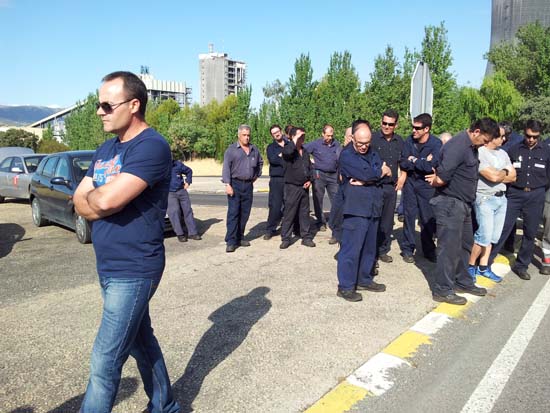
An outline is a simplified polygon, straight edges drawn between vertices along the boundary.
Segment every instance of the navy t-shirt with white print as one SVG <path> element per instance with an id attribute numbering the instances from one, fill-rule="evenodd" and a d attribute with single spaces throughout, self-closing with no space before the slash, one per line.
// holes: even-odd
<path id="1" fill-rule="evenodd" d="M 164 138 L 153 129 L 147 128 L 130 141 L 121 142 L 118 137 L 108 140 L 97 149 L 86 176 L 92 177 L 94 186 L 98 187 L 107 183 L 120 173 L 128 173 L 143 179 L 148 185 L 144 191 L 117 213 L 92 222 L 92 240 L 96 256 L 99 277 L 140 278 L 152 278 L 161 276 L 165 266 L 164 233 L 164 221 L 167 205 L 167 199 L 170 180 L 171 154 L 169 146 Z"/>

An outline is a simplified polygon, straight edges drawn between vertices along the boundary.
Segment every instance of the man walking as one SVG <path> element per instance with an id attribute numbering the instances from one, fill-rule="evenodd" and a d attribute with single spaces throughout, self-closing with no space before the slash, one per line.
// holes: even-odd
<path id="1" fill-rule="evenodd" d="M 188 189 L 192 182 L 192 169 L 185 165 L 179 160 L 172 160 L 171 178 L 168 197 L 168 206 L 167 213 L 173 229 L 179 242 L 187 242 L 188 238 L 195 240 L 201 240 L 201 236 L 198 233 L 196 226 L 190 199 L 187 189 Z M 181 219 L 183 215 L 187 233 L 184 231 Z"/>
<path id="2" fill-rule="evenodd" d="M 251 212 L 253 197 L 253 184 L 262 172 L 263 160 L 256 146 L 250 143 L 250 126 L 242 124 L 238 129 L 238 141 L 228 147 L 224 154 L 222 181 L 225 185 L 228 202 L 227 223 L 227 230 L 225 238 L 227 253 L 234 252 L 238 246 L 246 247 L 250 246 L 250 242 L 244 239 L 244 231 Z"/>
<path id="3" fill-rule="evenodd" d="M 130 354 L 135 358 L 149 401 L 147 408 L 151 412 L 179 412 L 180 407 L 173 398 L 170 381 L 160 347 L 153 333 L 149 311 L 149 302 L 158 287 L 165 266 L 164 225 L 170 179 L 171 154 L 169 146 L 162 136 L 148 126 L 144 121 L 147 98 L 147 88 L 136 75 L 128 72 L 114 72 L 104 77 L 99 93 L 98 113 L 103 123 L 104 131 L 118 135 L 107 141 L 97 149 L 87 174 L 75 191 L 74 202 L 77 213 L 92 222 L 92 236 L 103 299 L 103 315 L 92 351 L 89 381 L 80 412 L 85 413 L 111 412 L 120 382 L 122 367 Z"/>
<path id="4" fill-rule="evenodd" d="M 326 222 L 323 209 L 323 203 L 325 192 L 327 192 L 332 206 L 333 200 L 338 188 L 338 178 L 337 174 L 338 164 L 338 159 L 341 148 L 340 143 L 334 139 L 334 128 L 328 124 L 323 127 L 322 137 L 314 141 L 305 144 L 304 148 L 313 156 L 314 164 L 313 197 L 314 209 L 317 221 L 316 223 L 320 231 L 326 231 Z"/>
<path id="5" fill-rule="evenodd" d="M 381 129 L 372 136 L 372 149 L 378 152 L 383 162 L 385 162 L 392 172 L 390 176 L 386 176 L 381 180 L 382 188 L 382 211 L 378 230 L 377 249 L 377 256 L 380 261 L 388 263 L 392 262 L 393 258 L 389 254 L 391 247 L 391 238 L 393 230 L 394 220 L 394 213 L 396 205 L 397 196 L 397 192 L 402 189 L 408 174 L 404 172 L 399 175 L 399 163 L 403 147 L 403 140 L 401 136 L 394 133 L 398 123 L 399 114 L 394 110 L 391 109 L 384 112 L 382 116 Z"/>
<path id="6" fill-rule="evenodd" d="M 411 136 L 405 142 L 400 163 L 401 169 L 407 173 L 407 179 L 404 185 L 402 194 L 404 212 L 403 239 L 401 247 L 403 260 L 408 263 L 414 263 L 414 254 L 416 247 L 416 220 L 418 216 L 420 221 L 422 251 L 425 258 L 433 262 L 436 260 L 434 237 L 436 229 L 436 224 L 430 201 L 434 194 L 434 190 L 425 180 L 426 175 L 431 174 L 433 169 L 438 165 L 439 152 L 442 145 L 441 141 L 430 133 L 432 125 L 432 116 L 424 112 L 413 119 L 412 127 L 413 131 Z"/>
<path id="7" fill-rule="evenodd" d="M 344 183 L 343 232 L 337 267 L 338 286 L 337 295 L 348 301 L 356 302 L 362 300 L 362 295 L 355 290 L 363 290 L 377 292 L 385 291 L 385 285 L 373 281 L 372 272 L 376 255 L 376 245 L 378 224 L 382 208 L 382 190 L 379 184 L 381 178 L 391 175 L 391 170 L 382 161 L 377 152 L 370 149 L 371 139 L 371 131 L 369 126 L 365 124 L 361 124 L 353 130 L 352 148 L 342 151 L 340 171 Z"/>
<path id="8" fill-rule="evenodd" d="M 269 144 L 266 150 L 267 156 L 269 163 L 269 173 L 270 179 L 269 183 L 268 216 L 266 233 L 263 240 L 270 240 L 276 233 L 277 228 L 283 216 L 284 178 L 284 171 L 282 153 L 285 142 L 280 126 L 275 124 L 270 127 L 270 133 L 274 141 Z"/>
<path id="9" fill-rule="evenodd" d="M 477 148 L 499 136 L 499 129 L 497 123 L 489 118 L 484 118 L 473 123 L 469 129 L 458 134 L 443 146 L 440 154 L 438 167 L 433 174 L 426 175 L 425 179 L 431 185 L 437 188 L 435 196 L 430 202 L 434 210 L 437 226 L 438 251 L 434 282 L 432 286 L 432 296 L 435 301 L 458 305 L 465 305 L 468 301 L 455 293 L 468 293 L 478 296 L 485 296 L 488 290 L 476 286 L 468 271 L 468 263 L 473 242 L 473 232 L 471 214 L 471 207 L 475 199 L 478 176 L 478 157 Z"/>

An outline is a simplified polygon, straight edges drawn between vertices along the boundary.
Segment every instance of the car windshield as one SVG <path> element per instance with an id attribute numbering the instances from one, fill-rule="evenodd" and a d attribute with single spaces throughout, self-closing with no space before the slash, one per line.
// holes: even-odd
<path id="1" fill-rule="evenodd" d="M 84 178 L 91 163 L 92 158 L 92 154 L 85 155 L 74 157 L 72 158 L 72 162 L 74 174 L 78 183 Z"/>
<path id="2" fill-rule="evenodd" d="M 47 155 L 41 155 L 39 156 L 25 157 L 24 160 L 28 173 L 34 173 L 36 170 L 40 161 Z"/>

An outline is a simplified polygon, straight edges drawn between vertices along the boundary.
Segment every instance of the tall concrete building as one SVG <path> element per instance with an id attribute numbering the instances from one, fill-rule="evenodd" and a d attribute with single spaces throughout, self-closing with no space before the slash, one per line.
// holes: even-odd
<path id="1" fill-rule="evenodd" d="M 214 52 L 212 44 L 209 44 L 209 53 L 199 54 L 200 84 L 200 105 L 203 106 L 214 100 L 221 102 L 228 96 L 233 94 L 237 94 L 245 87 L 246 81 L 246 63 L 230 59 L 226 53 L 220 53 Z"/>
<path id="2" fill-rule="evenodd" d="M 490 47 L 491 49 L 503 41 L 508 42 L 513 40 L 519 28 L 528 23 L 539 22 L 544 26 L 550 26 L 550 0 L 492 0 L 492 10 L 491 33 Z M 486 75 L 492 71 L 492 67 L 488 63 Z"/>
<path id="3" fill-rule="evenodd" d="M 191 88 L 187 86 L 185 82 L 167 81 L 155 79 L 152 74 L 149 73 L 149 68 L 146 66 L 142 66 L 139 76 L 146 86 L 149 100 L 166 100 L 170 98 L 174 99 L 179 105 L 182 108 L 191 104 Z"/>

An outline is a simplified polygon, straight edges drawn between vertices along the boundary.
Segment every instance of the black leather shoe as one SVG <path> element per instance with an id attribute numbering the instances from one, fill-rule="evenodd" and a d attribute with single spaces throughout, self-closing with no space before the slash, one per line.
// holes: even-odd
<path id="1" fill-rule="evenodd" d="M 390 263 L 393 262 L 393 258 L 387 254 L 383 254 L 378 257 L 379 260 L 386 263 Z"/>
<path id="2" fill-rule="evenodd" d="M 380 284 L 373 281 L 371 284 L 366 285 L 362 285 L 358 284 L 356 289 L 359 290 L 365 290 L 373 292 L 382 292 L 386 291 L 386 287 L 384 284 Z"/>
<path id="3" fill-rule="evenodd" d="M 338 243 L 338 241 L 335 237 L 331 237 L 328 242 L 330 244 L 328 245 L 333 245 Z"/>
<path id="4" fill-rule="evenodd" d="M 270 240 L 272 238 L 272 234 L 270 233 L 266 233 L 263 237 L 264 240 Z"/>
<path id="5" fill-rule="evenodd" d="M 459 296 L 453 293 L 446 296 L 442 296 L 435 294 L 431 295 L 434 301 L 446 303 L 456 305 L 465 305 L 467 302 L 466 298 L 462 297 Z"/>
<path id="6" fill-rule="evenodd" d="M 243 247 L 248 247 L 252 244 L 249 241 L 245 240 L 241 240 L 240 242 L 240 246 Z"/>
<path id="7" fill-rule="evenodd" d="M 340 290 L 340 288 L 337 292 L 337 296 L 343 298 L 348 301 L 353 302 L 363 301 L 362 300 L 362 295 L 352 290 Z"/>
<path id="8" fill-rule="evenodd" d="M 288 241 L 282 241 L 282 242 L 279 247 L 281 249 L 286 249 L 290 246 L 290 242 Z"/>
<path id="9" fill-rule="evenodd" d="M 455 292 L 462 293 L 466 293 L 478 296 L 484 296 L 487 294 L 487 290 L 485 288 L 474 286 L 470 288 L 466 288 L 456 285 L 455 286 Z"/>
<path id="10" fill-rule="evenodd" d="M 237 248 L 237 246 L 235 245 L 227 245 L 226 250 L 227 253 L 230 253 L 234 252 Z"/>
<path id="11" fill-rule="evenodd" d="M 303 245 L 309 247 L 314 247 L 317 245 L 310 239 L 303 239 L 301 243 Z"/>
<path id="12" fill-rule="evenodd" d="M 550 266 L 546 265 L 543 265 L 539 271 L 540 274 L 546 275 L 550 275 Z"/>
<path id="13" fill-rule="evenodd" d="M 202 238 L 199 234 L 195 234 L 193 235 L 189 235 L 188 238 L 194 240 L 202 240 Z"/>
<path id="14" fill-rule="evenodd" d="M 414 257 L 412 255 L 404 254 L 402 257 L 404 262 L 409 263 L 414 263 L 415 261 Z"/>
<path id="15" fill-rule="evenodd" d="M 177 236 L 178 241 L 181 242 L 187 242 L 188 240 L 187 236 L 183 235 L 178 235 L 180 236 Z"/>
<path id="16" fill-rule="evenodd" d="M 319 224 L 319 231 L 324 232 L 328 229 L 327 228 L 325 224 L 321 224 L 320 226 Z"/>
<path id="17" fill-rule="evenodd" d="M 513 267 L 512 270 L 518 277 L 524 280 L 530 280 L 531 278 L 530 274 L 525 270 L 516 268 Z"/>
<path id="18" fill-rule="evenodd" d="M 402 223 L 403 221 L 404 223 L 404 215 L 400 215 L 402 214 L 398 215 L 398 221 Z"/>

